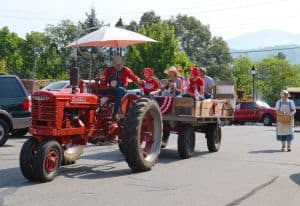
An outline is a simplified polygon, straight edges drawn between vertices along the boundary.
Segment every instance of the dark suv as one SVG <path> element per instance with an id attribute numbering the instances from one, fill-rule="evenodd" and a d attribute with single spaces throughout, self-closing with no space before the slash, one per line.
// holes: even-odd
<path id="1" fill-rule="evenodd" d="M 22 136 L 26 134 L 30 125 L 31 121 L 30 102 L 26 91 L 22 83 L 18 77 L 14 75 L 10 75 L 0 74 L 0 146 L 4 145 L 7 140 L 10 133 L 16 136 Z"/>

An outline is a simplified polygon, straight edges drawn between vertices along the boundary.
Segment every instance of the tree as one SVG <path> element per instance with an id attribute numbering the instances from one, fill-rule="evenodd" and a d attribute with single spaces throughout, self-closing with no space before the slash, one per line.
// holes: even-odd
<path id="1" fill-rule="evenodd" d="M 97 69 L 103 68 L 107 65 L 106 62 L 107 50 L 102 48 L 81 48 L 79 54 L 79 63 L 81 78 L 86 79 L 90 78 L 89 77 L 89 73 L 91 64 L 92 64 L 92 76 L 94 76 L 98 71 L 94 68 L 99 68 Z M 98 20 L 95 9 L 91 7 L 91 11 L 90 14 L 86 12 L 86 19 L 83 23 L 81 22 L 79 23 L 79 27 L 82 35 L 89 33 L 96 30 L 100 27 L 104 25 L 103 21 Z"/>
<path id="2" fill-rule="evenodd" d="M 0 59 L 0 73 L 8 73 L 8 69 L 6 65 L 6 61 L 4 59 Z"/>
<path id="3" fill-rule="evenodd" d="M 125 26 L 126 29 L 129 30 L 136 32 L 138 32 L 139 26 L 136 21 L 131 21 L 130 24 Z"/>
<path id="4" fill-rule="evenodd" d="M 190 59 L 195 62 L 199 66 L 205 66 L 208 70 L 208 74 L 217 79 L 229 80 L 232 79 L 232 74 L 229 65 L 231 58 L 229 53 L 229 49 L 226 42 L 220 37 L 214 37 L 213 38 L 208 26 L 203 24 L 197 19 L 195 17 L 183 15 L 178 15 L 178 16 L 169 20 L 168 22 L 175 27 L 175 33 L 180 42 L 180 48 L 184 50 Z"/>
<path id="5" fill-rule="evenodd" d="M 129 47 L 128 51 L 126 54 L 126 64 L 131 67 L 137 74 L 141 74 L 142 69 L 145 67 L 150 67 L 154 69 L 155 73 L 158 78 L 164 78 L 165 76 L 163 72 L 165 69 L 172 65 L 179 65 L 184 68 L 191 67 L 192 63 L 184 52 L 179 50 L 179 46 L 178 41 L 175 36 L 174 28 L 166 23 L 157 23 L 152 25 L 142 26 L 139 31 L 139 32 L 154 39 L 159 41 L 159 43 L 151 43 Z"/>
<path id="6" fill-rule="evenodd" d="M 21 48 L 24 41 L 24 40 L 17 36 L 17 34 L 9 31 L 8 27 L 3 27 L 0 31 L 0 59 L 5 62 L 6 68 L 8 72 L 9 73 L 19 75 L 23 74 L 22 73 L 22 69 L 23 63 L 22 52 Z"/>
<path id="7" fill-rule="evenodd" d="M 253 65 L 253 63 L 249 58 L 245 56 L 241 56 L 241 57 L 235 60 L 234 63 L 232 70 L 233 72 L 233 78 L 236 90 L 237 89 L 241 89 L 245 90 L 245 94 L 247 95 L 251 95 L 252 89 L 252 82 L 250 70 Z"/>
<path id="8" fill-rule="evenodd" d="M 103 21 L 99 21 L 97 18 L 96 12 L 95 8 L 92 7 L 90 11 L 90 13 L 86 13 L 86 20 L 85 18 L 84 22 L 79 22 L 79 26 L 81 31 L 81 35 L 83 35 L 89 33 L 98 29 L 97 27 L 103 26 L 104 24 L 104 22 Z"/>
<path id="9" fill-rule="evenodd" d="M 278 52 L 277 56 L 276 57 L 280 59 L 285 60 L 286 59 L 286 55 L 282 52 Z"/>
<path id="10" fill-rule="evenodd" d="M 57 45 L 44 33 L 36 32 L 32 32 L 26 35 L 26 38 L 22 48 L 23 50 L 24 65 L 22 71 L 23 71 L 22 76 L 24 78 L 52 79 L 56 79 L 66 73 L 66 68 L 61 67 L 64 63 L 58 50 Z"/>
<path id="11" fill-rule="evenodd" d="M 56 25 L 48 25 L 45 30 L 46 35 L 49 37 L 57 49 L 58 53 L 60 54 L 61 62 L 61 69 L 65 71 L 67 70 L 65 69 L 70 68 L 72 55 L 71 54 L 72 50 L 70 48 L 66 48 L 66 46 L 72 42 L 77 38 L 78 32 L 78 26 L 69 20 L 62 20 L 61 22 Z"/>
<path id="12" fill-rule="evenodd" d="M 145 12 L 142 16 L 139 23 L 140 26 L 144 26 L 154 24 L 161 22 L 161 18 L 160 17 L 156 15 L 154 11 L 148 11 L 150 12 Z"/>
<path id="13" fill-rule="evenodd" d="M 123 22 L 121 16 L 115 26 L 118 27 L 119 27 L 123 28 L 124 26 Z"/>
<path id="14" fill-rule="evenodd" d="M 257 75 L 259 79 L 257 83 L 258 90 L 262 91 L 263 98 L 271 104 L 274 105 L 276 101 L 279 97 L 280 91 L 289 87 L 296 86 L 300 86 L 299 77 L 299 68 L 292 65 L 287 61 L 276 57 L 272 57 L 263 60 L 257 64 L 258 71 Z"/>

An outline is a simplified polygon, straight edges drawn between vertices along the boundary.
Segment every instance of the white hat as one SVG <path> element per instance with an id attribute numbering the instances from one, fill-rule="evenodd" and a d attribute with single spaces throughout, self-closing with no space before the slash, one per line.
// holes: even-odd
<path id="1" fill-rule="evenodd" d="M 179 76 L 179 72 L 175 66 L 171 66 L 171 67 L 165 70 L 164 73 L 167 74 L 170 72 L 175 72 L 177 76 L 178 74 Z"/>

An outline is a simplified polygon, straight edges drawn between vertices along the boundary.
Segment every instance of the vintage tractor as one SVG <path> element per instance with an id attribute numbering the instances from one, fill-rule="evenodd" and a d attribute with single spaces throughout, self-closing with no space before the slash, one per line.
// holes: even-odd
<path id="1" fill-rule="evenodd" d="M 83 92 L 82 88 L 76 88 L 78 84 L 78 71 L 76 76 L 71 77 L 72 90 L 50 91 L 37 91 L 32 96 L 32 125 L 30 129 L 32 136 L 24 144 L 21 150 L 20 157 L 20 166 L 23 175 L 30 181 L 45 182 L 53 180 L 57 174 L 61 165 L 72 164 L 79 158 L 88 142 L 114 143 L 118 143 L 130 168 L 137 172 L 150 170 L 155 163 L 160 153 L 162 132 L 162 116 L 158 105 L 155 100 L 130 94 L 126 95 L 123 99 L 121 105 L 122 116 L 116 120 L 112 119 L 113 97 L 108 96 L 106 102 L 101 102 L 101 97 L 96 91 L 95 94 Z M 101 90 L 101 84 L 97 81 L 90 86 L 94 91 Z"/>

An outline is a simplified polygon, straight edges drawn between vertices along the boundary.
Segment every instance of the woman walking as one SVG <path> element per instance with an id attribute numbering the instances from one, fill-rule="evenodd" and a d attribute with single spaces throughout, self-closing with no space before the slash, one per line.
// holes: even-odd
<path id="1" fill-rule="evenodd" d="M 286 147 L 286 143 L 287 145 L 287 151 L 290 152 L 291 150 L 291 143 L 294 137 L 294 114 L 296 113 L 296 109 L 294 101 L 289 99 L 289 93 L 286 89 L 281 92 L 281 99 L 276 102 L 276 107 L 275 105 L 277 116 L 277 140 L 282 142 L 282 146 L 281 151 L 285 151 Z M 286 118 L 285 122 L 284 120 L 283 120 L 279 117 L 280 115 Z"/>

